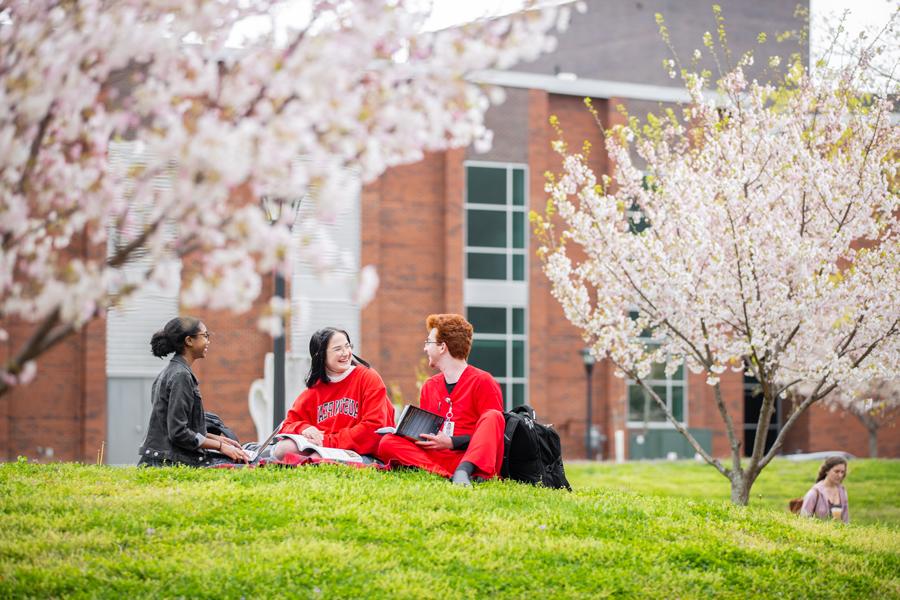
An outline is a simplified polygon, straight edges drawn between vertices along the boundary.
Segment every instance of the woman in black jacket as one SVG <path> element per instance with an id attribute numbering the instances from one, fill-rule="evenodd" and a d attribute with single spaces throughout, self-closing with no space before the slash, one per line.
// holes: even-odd
<path id="1" fill-rule="evenodd" d="M 139 465 L 158 466 L 181 464 L 192 466 L 205 466 L 218 461 L 206 452 L 211 449 L 226 457 L 229 462 L 245 462 L 248 457 L 238 443 L 224 436 L 208 433 L 198 380 L 190 368 L 194 361 L 205 357 L 209 349 L 210 335 L 205 325 L 197 319 L 189 317 L 178 317 L 168 322 L 163 329 L 153 334 L 150 344 L 153 355 L 161 358 L 171 353 L 175 354 L 167 366 L 157 377 L 152 386 L 152 407 L 147 435 L 140 449 Z"/>

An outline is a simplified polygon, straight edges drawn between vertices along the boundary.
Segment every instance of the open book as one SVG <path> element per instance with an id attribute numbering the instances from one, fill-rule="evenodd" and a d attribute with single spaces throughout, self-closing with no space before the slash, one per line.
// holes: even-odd
<path id="1" fill-rule="evenodd" d="M 364 463 L 368 462 L 360 455 L 354 451 L 327 447 L 314 444 L 302 435 L 281 433 L 273 436 L 273 441 L 277 441 L 281 439 L 291 439 L 297 446 L 300 453 L 308 455 L 314 453 L 318 454 L 321 458 L 340 462 L 351 463 Z"/>
<path id="2" fill-rule="evenodd" d="M 441 429 L 446 419 L 439 415 L 412 405 L 407 405 L 403 408 L 396 427 L 384 427 L 375 431 L 379 434 L 386 434 L 391 433 L 405 437 L 415 441 L 422 441 L 421 434 L 427 434 L 436 435 Z"/>

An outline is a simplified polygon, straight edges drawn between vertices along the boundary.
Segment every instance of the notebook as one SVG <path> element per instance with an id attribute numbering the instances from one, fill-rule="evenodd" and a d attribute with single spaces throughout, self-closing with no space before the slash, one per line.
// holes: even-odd
<path id="1" fill-rule="evenodd" d="M 309 455 L 312 453 L 318 454 L 321 458 L 334 461 L 348 463 L 366 463 L 366 459 L 356 452 L 351 450 L 321 446 L 313 443 L 303 436 L 296 434 L 282 434 L 275 435 L 275 439 L 291 439 L 297 446 L 300 454 Z"/>

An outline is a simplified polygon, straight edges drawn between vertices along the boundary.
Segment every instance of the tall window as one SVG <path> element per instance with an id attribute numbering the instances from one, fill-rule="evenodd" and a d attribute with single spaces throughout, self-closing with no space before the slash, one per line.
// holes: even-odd
<path id="1" fill-rule="evenodd" d="M 491 373 L 501 386 L 507 410 L 526 403 L 526 355 L 525 308 L 519 308 L 488 306 L 468 306 L 467 311 L 467 318 L 475 328 L 475 335 L 469 361 L 474 365 Z"/>
<path id="2" fill-rule="evenodd" d="M 653 363 L 649 378 L 645 381 L 661 399 L 665 402 L 668 409 L 679 422 L 686 425 L 686 379 L 683 365 L 679 366 L 675 373 L 670 377 L 665 374 L 665 365 L 658 363 Z M 629 427 L 661 427 L 672 426 L 667 420 L 663 411 L 652 396 L 633 380 L 627 379 L 628 421 Z M 638 339 L 651 348 L 659 343 L 649 331 L 643 331 Z M 631 318 L 637 318 L 637 311 L 630 311 Z"/>
<path id="3" fill-rule="evenodd" d="M 467 318 L 476 329 L 470 359 L 471 364 L 492 374 L 501 386 L 507 409 L 527 403 L 527 260 L 527 166 L 517 164 L 466 162 L 465 232 L 465 274 L 464 298 Z"/>
<path id="4" fill-rule="evenodd" d="M 526 230 L 525 167 L 504 167 L 483 166 L 479 164 L 466 167 L 466 275 L 468 279 L 525 281 L 526 250 L 525 245 Z"/>

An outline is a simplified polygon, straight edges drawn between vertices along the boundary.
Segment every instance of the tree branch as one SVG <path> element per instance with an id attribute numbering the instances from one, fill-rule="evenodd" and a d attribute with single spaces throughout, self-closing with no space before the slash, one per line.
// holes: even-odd
<path id="1" fill-rule="evenodd" d="M 17 185 L 17 193 L 25 195 L 29 179 L 36 165 L 41 146 L 51 119 L 52 121 L 55 104 L 51 104 L 38 126 L 38 130 L 32 141 L 29 152 L 29 156 L 25 164 L 25 168 Z"/>
<path id="2" fill-rule="evenodd" d="M 695 451 L 703 457 L 709 464 L 713 466 L 724 476 L 730 479 L 732 472 L 726 468 L 715 458 L 710 455 L 699 443 L 682 424 L 675 419 L 672 413 L 651 387 L 646 384 L 640 377 L 638 377 L 636 372 L 625 369 L 613 360 L 613 364 L 618 368 L 627 374 L 647 393 L 651 395 L 664 413 L 666 417 L 673 425 L 678 432 L 682 434 Z"/>

